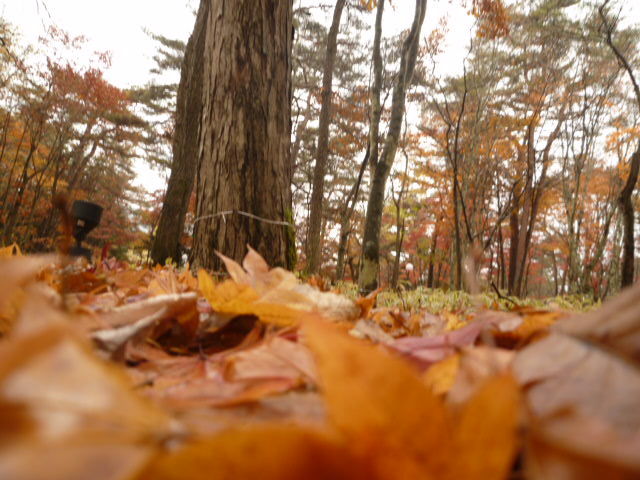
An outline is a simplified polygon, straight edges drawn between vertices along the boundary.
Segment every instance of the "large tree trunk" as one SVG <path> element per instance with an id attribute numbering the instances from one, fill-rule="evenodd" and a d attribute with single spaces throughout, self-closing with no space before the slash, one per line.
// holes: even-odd
<path id="1" fill-rule="evenodd" d="M 321 262 L 322 242 L 322 236 L 321 232 L 324 194 L 324 183 L 328 153 L 329 128 L 331 120 L 332 94 L 332 85 L 337 46 L 337 38 L 341 17 L 346 0 L 337 0 L 330 29 L 328 33 L 321 96 L 321 109 L 319 119 L 317 154 L 313 180 L 309 224 L 309 230 L 307 238 L 307 273 L 317 273 Z"/>
<path id="2" fill-rule="evenodd" d="M 203 59 L 207 22 L 210 0 L 201 0 L 193 31 L 187 44 L 181 70 L 181 77 L 177 95 L 175 132 L 173 142 L 173 160 L 166 193 L 151 252 L 151 258 L 156 263 L 164 263 L 168 257 L 180 261 L 180 239 L 184 229 L 185 219 L 193 186 L 198 156 L 199 136 L 202 111 Z"/>
<path id="3" fill-rule="evenodd" d="M 376 289 L 378 285 L 379 257 L 380 249 L 380 233 L 386 181 L 391 170 L 397 149 L 405 106 L 406 92 L 411 80 L 415 66 L 420 38 L 420 34 L 426 11 L 427 0 L 416 0 L 415 15 L 411 29 L 402 47 L 401 61 L 393 94 L 390 122 L 382 154 L 375 167 L 367 208 L 363 238 L 363 251 L 359 279 L 359 288 L 362 294 L 367 294 Z"/>
<path id="4" fill-rule="evenodd" d="M 293 267 L 295 253 L 292 228 L 283 223 L 292 221 L 291 189 L 292 166 L 290 156 L 291 132 L 290 104 L 291 82 L 292 0 L 212 0 L 206 21 L 205 47 L 203 63 L 203 105 L 197 177 L 197 201 L 193 253 L 194 265 L 215 270 L 221 267 L 216 250 L 238 261 L 244 257 L 247 244 L 257 249 L 271 265 Z"/>

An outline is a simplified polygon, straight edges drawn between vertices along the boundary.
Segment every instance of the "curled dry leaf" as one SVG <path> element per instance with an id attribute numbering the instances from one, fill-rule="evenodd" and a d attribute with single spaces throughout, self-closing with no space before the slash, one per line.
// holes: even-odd
<path id="1" fill-rule="evenodd" d="M 377 323 L 369 322 L 364 319 L 359 319 L 356 323 L 354 327 L 348 332 L 353 336 L 357 338 L 371 340 L 377 343 L 390 344 L 394 341 L 394 338 L 382 329 Z"/>
<path id="2" fill-rule="evenodd" d="M 198 274 L 200 290 L 216 312 L 231 315 L 257 315 L 263 322 L 284 326 L 295 325 L 308 313 L 319 314 L 335 320 L 349 320 L 357 318 L 360 312 L 359 306 L 345 297 L 333 293 L 321 292 L 307 285 L 301 284 L 292 273 L 280 268 L 269 269 L 263 258 L 250 247 L 243 264 L 245 269 L 231 259 L 219 253 L 232 279 L 218 284 L 202 269 Z"/>
<path id="3" fill-rule="evenodd" d="M 153 297 L 127 304 L 123 306 L 114 308 L 95 314 L 95 320 L 94 324 L 103 326 L 100 330 L 116 329 L 134 324 L 139 321 L 154 315 L 158 315 L 158 312 L 164 311 L 161 319 L 177 316 L 187 311 L 196 309 L 197 295 L 194 291 L 180 294 L 172 294 Z"/>

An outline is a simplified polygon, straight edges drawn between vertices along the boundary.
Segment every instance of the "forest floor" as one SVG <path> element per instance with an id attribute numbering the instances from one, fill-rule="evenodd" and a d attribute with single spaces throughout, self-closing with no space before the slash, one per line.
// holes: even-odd
<path id="1" fill-rule="evenodd" d="M 374 297 L 351 299 L 343 285 L 340 292 L 321 291 L 317 282 L 301 282 L 292 272 L 270 267 L 252 250 L 241 265 L 224 257 L 230 278 L 219 282 L 202 270 L 195 277 L 187 268 L 135 268 L 111 258 L 92 268 L 57 256 L 21 256 L 9 248 L 0 251 L 0 478 L 121 480 L 128 479 L 359 479 L 631 479 L 640 476 L 640 287 L 633 287 L 601 306 L 564 303 L 561 298 L 517 305 L 487 296 L 472 297 L 435 291 L 382 293 L 377 305 Z"/>

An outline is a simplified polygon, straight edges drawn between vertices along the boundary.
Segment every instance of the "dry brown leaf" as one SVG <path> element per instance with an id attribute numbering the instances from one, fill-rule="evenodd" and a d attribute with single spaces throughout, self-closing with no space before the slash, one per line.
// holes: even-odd
<path id="1" fill-rule="evenodd" d="M 143 280 L 152 274 L 148 271 L 150 270 L 143 269 L 139 270 L 125 270 L 116 272 L 107 277 L 107 281 L 113 284 L 117 288 L 136 290 L 140 289 L 144 284 Z"/>
<path id="2" fill-rule="evenodd" d="M 272 337 L 259 346 L 232 354 L 225 358 L 225 370 L 227 378 L 234 381 L 245 381 L 272 378 L 288 378 L 301 383 L 305 381 L 316 382 L 316 371 L 312 356 L 307 347 L 295 342 L 278 337 Z"/>
<path id="3" fill-rule="evenodd" d="M 18 409 L 25 421 L 8 425 L 4 419 L 0 420 L 4 427 L 0 444 L 0 477 L 15 479 L 72 479 L 97 478 L 107 480 L 116 480 L 136 472 L 152 451 L 154 443 L 176 431 L 174 422 L 163 412 L 148 401 L 134 393 L 131 385 L 121 371 L 97 358 L 86 342 L 78 337 L 68 326 L 69 318 L 32 292 L 21 314 L 28 315 L 35 310 L 39 315 L 38 320 L 14 331 L 12 337 L 0 347 L 0 405 L 11 405 L 14 412 Z"/>
<path id="4" fill-rule="evenodd" d="M 602 344 L 614 349 L 620 353 L 629 357 L 640 363 L 640 311 L 638 307 L 640 300 L 640 282 L 624 290 L 618 295 L 604 303 L 602 307 L 585 314 L 578 314 L 557 323 L 553 330 Z"/>
<path id="5" fill-rule="evenodd" d="M 210 436 L 240 425 L 245 426 L 277 421 L 289 424 L 308 425 L 317 428 L 325 428 L 325 413 L 323 400 L 318 392 L 305 390 L 299 391 L 294 390 L 274 396 L 270 396 L 259 399 L 254 402 L 220 408 L 200 407 L 176 412 L 181 423 L 195 436 Z"/>
<path id="6" fill-rule="evenodd" d="M 208 406 L 232 406 L 255 402 L 269 396 L 289 391 L 300 385 L 300 376 L 263 377 L 248 379 L 225 379 L 223 363 L 215 355 L 210 357 L 191 356 L 187 357 L 174 357 L 149 363 L 139 367 L 137 371 L 146 372 L 145 381 L 149 386 L 143 392 L 171 409 L 182 410 Z"/>
<path id="7" fill-rule="evenodd" d="M 544 418 L 566 410 L 572 410 L 582 415 L 597 418 L 621 432 L 640 432 L 640 409 L 638 401 L 640 397 L 640 372 L 636 366 L 593 345 L 565 335 L 554 333 L 543 339 L 530 345 L 516 355 L 513 365 L 514 373 L 519 381 L 526 389 L 527 399 L 535 415 Z"/>
<path id="8" fill-rule="evenodd" d="M 463 348 L 460 352 L 460 360 L 457 373 L 454 381 L 447 395 L 447 401 L 456 404 L 461 404 L 467 401 L 477 391 L 478 387 L 485 383 L 490 378 L 506 374 L 509 370 L 515 355 L 513 351 L 493 347 L 481 346 Z"/>
<path id="9" fill-rule="evenodd" d="M 361 297 L 356 300 L 356 303 L 360 309 L 360 318 L 368 319 L 372 309 L 375 307 L 378 294 L 382 291 L 382 288 L 378 288 L 364 297 Z"/>
<path id="10" fill-rule="evenodd" d="M 608 425 L 594 418 L 567 413 L 545 421 L 534 423 L 527 451 L 526 474 L 531 480 L 541 480 L 551 478 L 555 480 L 598 480 L 602 479 L 627 480 L 640 478 L 640 434 L 625 435 L 615 431 Z"/>

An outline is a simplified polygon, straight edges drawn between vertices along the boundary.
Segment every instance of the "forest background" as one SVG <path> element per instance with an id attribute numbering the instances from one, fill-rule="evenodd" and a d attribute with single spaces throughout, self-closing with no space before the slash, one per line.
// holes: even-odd
<path id="1" fill-rule="evenodd" d="M 492 23 L 470 14 L 463 16 L 467 34 L 455 33 L 459 48 L 447 51 L 447 30 L 456 28 L 441 14 L 457 7 L 448 2 L 431 2 L 410 87 L 398 152 L 385 193 L 380 246 L 380 280 L 383 285 L 453 289 L 465 288 L 463 269 L 472 269 L 483 285 L 513 294 L 543 296 L 578 293 L 602 299 L 621 285 L 624 217 L 620 199 L 638 143 L 639 102 L 627 71 L 607 43 L 607 31 L 633 72 L 638 72 L 638 32 L 631 9 L 622 2 L 610 2 L 607 16 L 600 15 L 601 2 L 541 0 L 505 3 L 506 32 L 491 32 Z M 94 51 L 93 44 L 50 27 L 37 48 L 20 37 L 21 26 L 2 20 L 0 151 L 0 239 L 3 244 L 19 243 L 27 252 L 52 249 L 58 223 L 50 202 L 56 192 L 68 191 L 73 198 L 94 200 L 106 207 L 102 226 L 91 238 L 97 248 L 108 244 L 115 255 L 141 261 L 147 258 L 162 204 L 163 189 L 148 193 L 138 181 L 141 161 L 160 169 L 170 167 L 176 90 L 186 39 L 150 32 L 158 47 L 148 82 L 140 85 L 117 85 L 109 77 L 110 55 Z M 294 23 L 292 115 L 293 197 L 298 269 L 309 270 L 307 245 L 321 245 L 319 265 L 312 269 L 336 280 L 357 279 L 360 268 L 364 222 L 371 170 L 362 166 L 369 141 L 372 42 L 375 10 L 354 1 L 346 2 L 337 37 L 328 151 L 319 242 L 308 242 L 318 138 L 328 31 L 335 5 L 306 2 L 294 5 Z M 381 47 L 383 61 L 381 134 L 390 122 L 391 95 L 413 6 L 393 2 L 385 13 L 396 28 L 386 25 Z M 35 2 L 41 23 L 51 27 L 54 2 Z M 187 215 L 181 243 L 188 252 L 194 218 L 193 208 Z"/>

